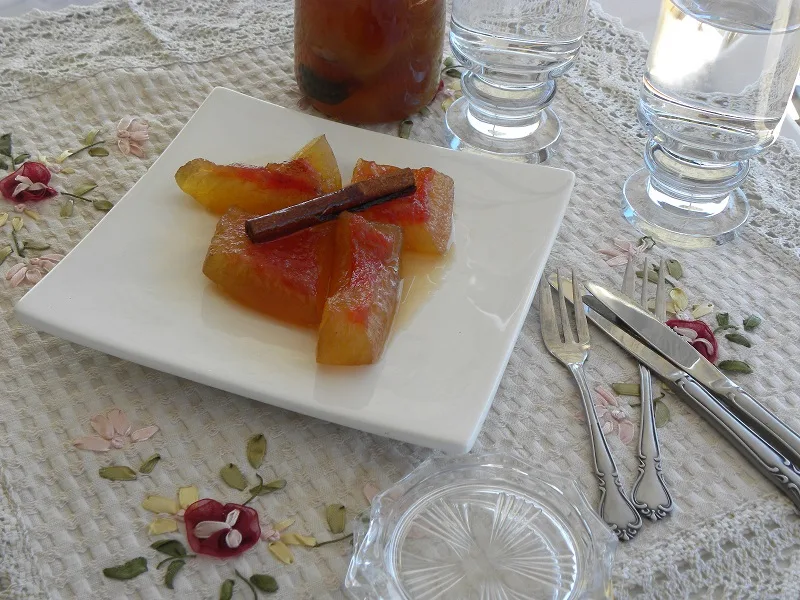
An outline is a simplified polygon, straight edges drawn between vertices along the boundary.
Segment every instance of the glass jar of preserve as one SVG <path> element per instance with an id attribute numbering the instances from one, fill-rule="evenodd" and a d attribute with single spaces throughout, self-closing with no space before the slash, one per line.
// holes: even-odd
<path id="1" fill-rule="evenodd" d="M 440 70 L 445 24 L 446 0 L 295 0 L 295 73 L 300 90 L 310 99 L 313 106 L 328 116 L 352 123 L 370 123 L 400 120 L 418 111 L 432 100 L 440 81 Z"/>

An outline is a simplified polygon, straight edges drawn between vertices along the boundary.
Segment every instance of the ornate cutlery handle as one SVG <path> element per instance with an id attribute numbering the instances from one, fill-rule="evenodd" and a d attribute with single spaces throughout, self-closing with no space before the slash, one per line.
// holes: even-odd
<path id="1" fill-rule="evenodd" d="M 790 499 L 798 510 L 800 510 L 800 470 L 754 432 L 716 398 L 710 394 L 691 377 L 687 376 L 675 382 L 676 390 L 692 401 L 692 404 L 729 442 Z"/>
<path id="2" fill-rule="evenodd" d="M 589 428 L 596 473 L 599 480 L 601 495 L 598 511 L 601 517 L 612 529 L 621 541 L 631 540 L 642 526 L 642 519 L 625 493 L 614 461 L 599 422 L 582 364 L 570 364 L 569 367 L 578 385 L 583 402 Z"/>
<path id="3" fill-rule="evenodd" d="M 710 384 L 712 391 L 720 395 L 734 414 L 751 427 L 782 454 L 796 465 L 800 465 L 800 436 L 780 419 L 740 387 L 727 379 Z"/>
<path id="4" fill-rule="evenodd" d="M 654 521 L 661 519 L 673 511 L 674 505 L 663 478 L 659 442 L 656 428 L 651 375 L 649 370 L 640 364 L 641 402 L 642 413 L 639 442 L 639 472 L 631 494 L 634 505 L 643 516 Z"/>

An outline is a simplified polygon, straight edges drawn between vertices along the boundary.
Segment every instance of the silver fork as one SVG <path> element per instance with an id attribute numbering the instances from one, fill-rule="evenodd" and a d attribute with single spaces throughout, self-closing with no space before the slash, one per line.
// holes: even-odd
<path id="1" fill-rule="evenodd" d="M 643 364 L 639 366 L 640 377 L 641 417 L 639 443 L 639 460 L 638 475 L 631 494 L 634 505 L 643 516 L 654 521 L 664 518 L 673 510 L 674 504 L 663 478 L 660 447 L 655 421 L 654 393 L 651 373 Z M 666 319 L 665 261 L 662 257 L 659 269 L 655 303 L 655 316 L 663 323 Z M 635 293 L 635 265 L 633 260 L 629 260 L 626 269 L 623 281 L 623 294 L 634 300 Z M 645 256 L 643 268 L 643 276 L 640 306 L 647 311 L 648 297 L 647 293 L 649 262 Z"/>
<path id="2" fill-rule="evenodd" d="M 579 388 L 588 423 L 596 472 L 601 493 L 599 512 L 604 521 L 609 525 L 620 540 L 627 541 L 634 537 L 642 525 L 642 519 L 625 493 L 614 461 L 600 425 L 589 388 L 583 366 L 588 356 L 590 348 L 589 331 L 585 313 L 583 311 L 582 286 L 572 273 L 574 310 L 578 341 L 573 338 L 560 275 L 557 271 L 559 299 L 563 339 L 560 335 L 547 277 L 542 276 L 540 283 L 540 316 L 543 340 L 549 352 L 571 371 Z"/>

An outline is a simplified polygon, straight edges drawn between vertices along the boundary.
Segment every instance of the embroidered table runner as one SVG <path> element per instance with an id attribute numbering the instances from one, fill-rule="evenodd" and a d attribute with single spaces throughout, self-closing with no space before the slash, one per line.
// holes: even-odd
<path id="1" fill-rule="evenodd" d="M 46 259 L 34 264 L 12 252 L 0 267 L 2 374 L 0 381 L 0 598 L 217 598 L 222 582 L 241 574 L 270 573 L 280 585 L 276 598 L 336 598 L 351 553 L 347 541 L 312 549 L 293 546 L 294 564 L 281 563 L 262 542 L 240 557 L 223 561 L 203 557 L 189 560 L 168 589 L 147 529 L 155 516 L 141 505 L 148 493 L 176 499 L 179 487 L 196 485 L 202 497 L 235 500 L 219 472 L 228 463 L 247 466 L 246 440 L 263 433 L 269 445 L 261 473 L 266 480 L 286 479 L 286 488 L 253 501 L 265 525 L 294 518 L 293 532 L 313 534 L 320 542 L 335 538 L 326 521 L 325 506 L 342 503 L 351 519 L 368 506 L 364 487 L 387 487 L 422 461 L 430 451 L 297 415 L 145 368 L 34 331 L 15 320 L 12 306 L 48 267 Z M 27 205 L 27 213 L 2 200 L 1 248 L 15 241 L 50 245 L 34 256 L 66 254 L 150 166 L 214 86 L 223 86 L 298 110 L 313 112 L 302 101 L 292 75 L 291 1 L 113 1 L 0 21 L 0 134 L 11 133 L 12 154 L 30 153 L 56 171 L 48 185 L 92 201 L 62 196 Z M 619 546 L 614 573 L 616 598 L 800 597 L 800 525 L 788 502 L 684 404 L 669 395 L 662 400 L 660 431 L 665 473 L 678 507 L 667 521 L 646 524 L 634 542 Z M 738 346 L 718 333 L 721 359 L 747 361 L 754 373 L 737 378 L 791 426 L 800 429 L 800 318 L 800 204 L 800 153 L 795 145 L 781 140 L 756 160 L 746 187 L 755 211 L 740 241 L 718 248 L 690 253 L 657 247 L 649 255 L 677 259 L 685 271 L 679 283 L 693 305 L 715 304 L 707 322 L 724 312 L 735 326 L 750 314 L 760 314 L 762 324 L 745 333 L 753 347 Z M 585 275 L 618 286 L 622 275 L 598 250 L 636 242 L 638 236 L 620 217 L 619 196 L 623 180 L 642 163 L 643 134 L 635 118 L 637 86 L 648 50 L 644 40 L 594 8 L 579 61 L 560 82 L 556 108 L 565 129 L 552 165 L 574 170 L 578 182 L 548 267 L 573 265 Z M 532 308 L 475 449 L 514 451 L 544 468 L 575 477 L 594 504 L 598 499 L 585 425 L 578 417 L 581 402 L 567 371 L 549 357 L 541 344 L 536 307 Z M 640 418 L 635 398 L 612 395 L 601 412 L 627 485 L 633 483 L 637 461 L 629 426 Z M 101 454 L 74 448 L 71 441 L 93 434 L 89 419 L 114 407 L 123 410 L 135 430 L 157 424 L 159 431 L 143 441 L 110 440 L 121 447 Z M 597 334 L 588 374 L 596 386 L 636 381 L 636 366 Z M 443 146 L 443 108 L 457 81 L 445 76 L 447 86 L 424 115 L 413 116 L 410 138 Z M 99 468 L 112 464 L 137 465 L 156 452 L 162 457 L 149 476 L 121 482 L 100 478 Z M 101 571 L 139 556 L 147 557 L 150 571 L 128 581 L 109 580 Z M 134 140 L 135 122 L 117 123 L 133 115 L 149 123 L 149 141 Z M 91 148 L 57 162 L 64 152 L 92 144 Z M 397 123 L 372 128 L 396 136 Z M 237 578 L 237 594 L 250 593 Z"/>

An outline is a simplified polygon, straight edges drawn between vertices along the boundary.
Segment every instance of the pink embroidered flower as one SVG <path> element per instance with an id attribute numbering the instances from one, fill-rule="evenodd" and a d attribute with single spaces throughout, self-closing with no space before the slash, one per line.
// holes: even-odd
<path id="1" fill-rule="evenodd" d="M 626 265 L 629 260 L 634 260 L 640 255 L 650 249 L 654 244 L 651 238 L 647 237 L 642 237 L 636 246 L 632 243 L 617 239 L 613 240 L 614 247 L 610 248 L 602 248 L 597 251 L 606 256 L 605 262 L 610 266 L 614 267 Z"/>
<path id="2" fill-rule="evenodd" d="M 698 352 L 711 362 L 716 362 L 718 355 L 718 346 L 717 341 L 711 329 L 704 321 L 697 320 L 670 319 L 665 324 L 679 335 L 695 348 Z"/>
<path id="3" fill-rule="evenodd" d="M 219 558 L 229 558 L 240 554 L 253 547 L 261 536 L 258 512 L 247 506 L 230 503 L 223 505 L 214 499 L 201 499 L 188 507 L 183 514 L 188 543 L 195 552 Z"/>
<path id="4" fill-rule="evenodd" d="M 630 444 L 634 437 L 635 426 L 621 407 L 620 407 L 616 397 L 610 392 L 604 388 L 599 386 L 595 388 L 596 395 L 595 404 L 595 410 L 599 419 L 603 433 L 607 435 L 611 435 L 616 434 L 624 444 Z M 583 413 L 579 413 L 579 419 L 585 419 Z"/>
<path id="5" fill-rule="evenodd" d="M 118 146 L 121 152 L 126 155 L 132 154 L 141 158 L 145 158 L 145 153 L 143 149 L 144 142 L 149 139 L 149 123 L 139 117 L 125 117 L 119 121 L 117 128 Z"/>
<path id="6" fill-rule="evenodd" d="M 363 488 L 363 494 L 367 501 L 367 502 L 371 504 L 375 496 L 380 492 L 380 488 L 379 488 L 374 484 L 372 482 L 368 482 Z"/>
<path id="7" fill-rule="evenodd" d="M 60 254 L 47 254 L 40 257 L 31 258 L 26 262 L 17 263 L 8 270 L 5 276 L 11 287 L 17 287 L 24 282 L 32 285 L 38 283 L 44 276 L 48 272 L 54 268 L 57 263 L 65 257 Z"/>
<path id="8" fill-rule="evenodd" d="M 74 441 L 73 445 L 80 449 L 101 452 L 122 448 L 128 439 L 132 443 L 147 440 L 160 430 L 157 425 L 153 425 L 132 431 L 132 427 L 125 413 L 120 409 L 114 408 L 103 414 L 98 414 L 91 418 L 90 423 L 92 427 L 99 435 L 80 438 Z"/>
<path id="9" fill-rule="evenodd" d="M 41 163 L 29 161 L 24 163 L 16 170 L 0 180 L 0 192 L 6 199 L 18 202 L 38 201 L 53 197 L 59 193 L 48 185 L 51 178 L 51 173 L 47 167 Z"/>

